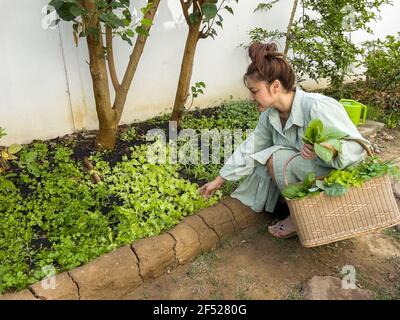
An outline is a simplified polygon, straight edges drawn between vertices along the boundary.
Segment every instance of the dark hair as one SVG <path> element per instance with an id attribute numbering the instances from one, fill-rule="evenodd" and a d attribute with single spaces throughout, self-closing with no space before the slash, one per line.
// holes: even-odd
<path id="1" fill-rule="evenodd" d="M 284 54 L 278 51 L 276 43 L 263 44 L 259 42 L 254 42 L 249 48 L 249 55 L 252 61 L 248 68 L 243 80 L 245 83 L 247 77 L 253 77 L 259 81 L 266 81 L 267 83 L 271 83 L 276 80 L 280 81 L 285 89 L 290 91 L 294 90 L 296 77 L 292 67 L 287 61 Z"/>

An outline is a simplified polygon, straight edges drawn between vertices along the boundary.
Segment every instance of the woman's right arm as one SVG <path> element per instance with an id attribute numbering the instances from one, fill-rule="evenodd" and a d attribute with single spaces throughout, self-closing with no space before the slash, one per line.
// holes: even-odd
<path id="1" fill-rule="evenodd" d="M 272 134 L 267 124 L 266 118 L 268 114 L 265 112 L 260 115 L 258 123 L 254 131 L 234 152 L 227 161 L 220 171 L 220 175 L 212 181 L 205 184 L 199 190 L 203 197 L 210 197 L 216 190 L 220 189 L 226 180 L 233 181 L 238 180 L 244 176 L 251 174 L 254 168 L 254 159 L 249 156 L 271 146 L 272 146 Z"/>

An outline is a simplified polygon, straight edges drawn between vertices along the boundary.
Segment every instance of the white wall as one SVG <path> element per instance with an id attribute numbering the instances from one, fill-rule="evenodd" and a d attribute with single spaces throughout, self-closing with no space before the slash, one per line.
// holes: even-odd
<path id="1" fill-rule="evenodd" d="M 1 144 L 20 143 L 29 142 L 33 139 L 48 139 L 82 129 L 94 129 L 98 127 L 94 103 L 92 86 L 87 62 L 88 58 L 86 44 L 82 39 L 76 49 L 73 41 L 70 24 L 64 23 L 54 30 L 44 28 L 47 18 L 42 10 L 49 0 L 0 0 L 0 62 L 1 66 L 0 79 L 0 126 L 6 128 L 8 136 L 2 139 Z M 204 96 L 198 98 L 194 106 L 208 107 L 231 97 L 235 99 L 248 97 L 248 93 L 242 82 L 242 77 L 249 62 L 246 51 L 239 44 L 248 42 L 247 32 L 254 27 L 285 30 L 290 13 L 292 1 L 282 0 L 268 13 L 252 12 L 261 0 L 240 0 L 239 4 L 231 3 L 236 15 L 224 14 L 224 30 L 219 29 L 217 40 L 209 39 L 199 41 L 193 73 L 192 82 L 204 81 L 207 86 Z M 134 79 L 122 118 L 122 124 L 149 118 L 171 109 L 173 104 L 187 31 L 187 27 L 181 13 L 179 0 L 161 0 L 161 4 Z M 400 31 L 399 13 L 400 9 L 400 0 L 394 0 L 395 6 L 382 9 L 383 20 L 373 25 L 375 36 L 382 36 Z M 124 42 L 117 40 L 115 47 L 116 62 L 120 78 L 127 63 L 131 47 Z M 372 37 L 364 34 L 356 35 L 357 40 L 362 41 Z M 135 4 L 143 5 L 145 0 L 137 0 Z"/>

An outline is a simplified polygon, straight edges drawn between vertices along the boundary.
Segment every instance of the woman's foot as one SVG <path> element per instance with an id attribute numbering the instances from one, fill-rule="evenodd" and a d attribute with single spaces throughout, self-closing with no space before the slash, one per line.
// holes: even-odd
<path id="1" fill-rule="evenodd" d="M 280 221 L 276 224 L 271 226 L 268 226 L 268 229 L 269 233 L 278 238 L 289 238 L 293 237 L 297 235 L 295 227 L 292 221 L 290 216 L 285 219 Z"/>

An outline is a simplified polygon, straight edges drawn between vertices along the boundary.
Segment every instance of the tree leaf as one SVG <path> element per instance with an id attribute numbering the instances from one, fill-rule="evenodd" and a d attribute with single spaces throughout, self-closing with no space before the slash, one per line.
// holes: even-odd
<path id="1" fill-rule="evenodd" d="M 212 19 L 217 15 L 218 9 L 216 5 L 217 4 L 208 3 L 204 3 L 202 6 L 202 11 L 205 18 L 205 19 L 203 20 L 208 21 Z"/>

